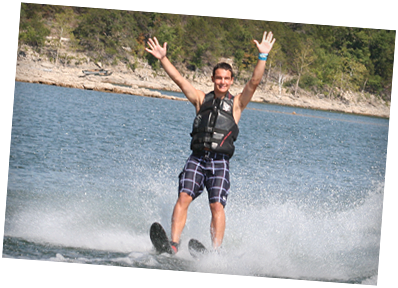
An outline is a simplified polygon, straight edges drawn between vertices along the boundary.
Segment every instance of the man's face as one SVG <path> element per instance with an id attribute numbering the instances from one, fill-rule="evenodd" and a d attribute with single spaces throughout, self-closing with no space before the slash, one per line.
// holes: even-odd
<path id="1" fill-rule="evenodd" d="M 220 68 L 215 71 L 215 73 L 213 77 L 212 75 L 212 80 L 214 84 L 214 91 L 217 97 L 218 96 L 225 95 L 225 94 L 230 88 L 233 83 L 233 79 L 230 71 Z"/>

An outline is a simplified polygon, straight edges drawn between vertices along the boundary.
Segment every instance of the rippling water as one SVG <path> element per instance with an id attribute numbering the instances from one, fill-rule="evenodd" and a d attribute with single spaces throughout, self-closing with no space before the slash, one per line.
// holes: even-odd
<path id="1" fill-rule="evenodd" d="M 231 161 L 231 191 L 226 208 L 227 225 L 224 243 L 225 255 L 215 259 L 211 257 L 198 262 L 191 259 L 186 247 L 189 238 L 199 238 L 205 245 L 210 246 L 209 227 L 210 215 L 206 196 L 199 197 L 191 206 L 183 235 L 181 252 L 175 257 L 154 254 L 148 235 L 149 225 L 157 220 L 169 231 L 171 214 L 177 195 L 177 177 L 189 154 L 189 134 L 194 116 L 194 109 L 190 103 L 16 82 L 4 238 L 3 257 L 66 262 L 175 270 L 355 283 L 375 284 L 377 276 L 388 129 L 388 120 L 368 117 L 253 103 L 243 113 L 235 155 Z"/>

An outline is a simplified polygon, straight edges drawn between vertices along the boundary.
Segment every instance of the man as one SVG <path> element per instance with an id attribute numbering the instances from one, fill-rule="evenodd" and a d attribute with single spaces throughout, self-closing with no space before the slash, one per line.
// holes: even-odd
<path id="1" fill-rule="evenodd" d="M 149 39 L 147 51 L 159 60 L 169 76 L 180 88 L 187 98 L 194 106 L 196 110 L 196 117 L 193 125 L 191 147 L 193 151 L 179 177 L 179 195 L 173 211 L 171 233 L 171 244 L 175 253 L 177 252 L 181 234 L 186 222 L 188 208 L 191 202 L 202 193 L 205 186 L 208 192 L 212 217 L 211 222 L 211 236 L 213 249 L 217 250 L 222 244 L 225 228 L 225 214 L 224 210 L 230 185 L 229 178 L 229 160 L 234 152 L 234 142 L 239 133 L 238 125 L 242 112 L 251 100 L 254 93 L 262 78 L 265 68 L 267 57 L 275 42 L 272 32 L 264 32 L 261 43 L 254 39 L 259 53 L 259 58 L 251 78 L 244 88 L 242 92 L 234 97 L 228 92 L 234 80 L 232 68 L 228 63 L 219 63 L 213 70 L 212 80 L 215 90 L 207 94 L 194 88 L 177 70 L 166 57 L 167 51 L 167 45 L 166 41 L 161 47 L 156 37 Z"/>

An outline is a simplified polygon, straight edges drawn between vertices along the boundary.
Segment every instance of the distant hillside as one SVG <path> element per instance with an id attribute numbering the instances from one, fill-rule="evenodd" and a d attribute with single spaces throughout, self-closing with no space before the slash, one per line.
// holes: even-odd
<path id="1" fill-rule="evenodd" d="M 340 100 L 348 92 L 368 97 L 372 95 L 381 98 L 389 103 L 391 99 L 395 31 L 385 30 L 261 21 L 142 12 L 99 9 L 22 3 L 19 39 L 20 48 L 24 44 L 32 47 L 58 65 L 78 64 L 87 57 L 93 62 L 111 66 L 122 63 L 134 71 L 143 60 L 156 71 L 160 69 L 158 61 L 144 50 L 147 38 L 155 36 L 162 42 L 168 42 L 168 57 L 178 68 L 188 72 L 193 71 L 198 75 L 206 73 L 219 59 L 225 59 L 232 63 L 237 73 L 237 80 L 245 81 L 257 60 L 257 51 L 252 39 L 261 39 L 263 31 L 273 31 L 277 41 L 267 63 L 267 70 L 264 76 L 263 85 L 271 84 L 287 91 L 297 98 L 303 93 L 310 94 L 316 97 Z M 72 51 L 85 56 L 81 59 L 74 58 Z"/>

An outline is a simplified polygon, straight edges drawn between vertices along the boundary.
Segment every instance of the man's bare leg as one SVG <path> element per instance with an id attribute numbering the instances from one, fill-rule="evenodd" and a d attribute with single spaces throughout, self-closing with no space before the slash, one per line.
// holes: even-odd
<path id="1" fill-rule="evenodd" d="M 188 208 L 193 199 L 186 193 L 180 193 L 180 194 L 174 208 L 172 217 L 171 234 L 171 241 L 177 243 L 181 242 L 180 241 L 180 236 L 184 228 L 186 222 L 187 216 Z"/>
<path id="2" fill-rule="evenodd" d="M 213 247 L 216 251 L 221 245 L 223 240 L 225 229 L 225 215 L 224 208 L 222 204 L 218 202 L 214 203 L 210 203 L 210 207 L 212 215 L 211 226 L 211 237 L 213 245 Z"/>

